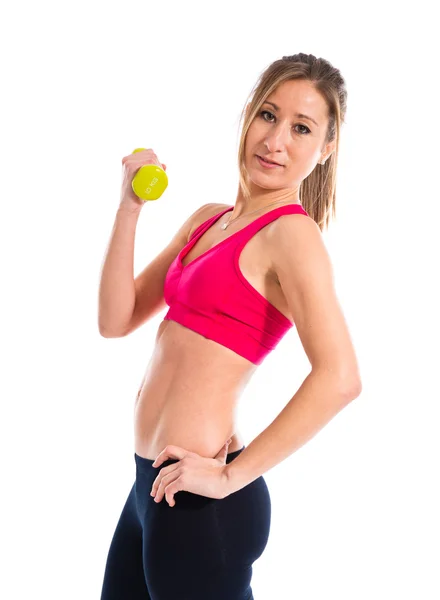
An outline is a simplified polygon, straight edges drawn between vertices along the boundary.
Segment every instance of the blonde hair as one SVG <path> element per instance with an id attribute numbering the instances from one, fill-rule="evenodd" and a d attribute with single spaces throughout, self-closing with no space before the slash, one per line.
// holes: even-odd
<path id="1" fill-rule="evenodd" d="M 239 184 L 244 196 L 250 201 L 249 174 L 245 166 L 245 146 L 246 136 L 251 124 L 267 97 L 282 83 L 289 80 L 307 80 L 313 83 L 314 87 L 324 98 L 328 107 L 328 127 L 324 145 L 336 139 L 335 149 L 327 159 L 324 165 L 318 163 L 314 170 L 300 183 L 300 201 L 303 207 L 318 225 L 321 231 L 328 228 L 330 219 L 336 216 L 335 202 L 336 198 L 336 173 L 341 125 L 344 121 L 346 111 L 347 93 L 344 80 L 339 71 L 326 60 L 310 54 L 299 53 L 291 56 L 285 56 L 275 61 L 263 72 L 250 94 L 241 114 L 240 122 L 244 120 L 240 140 L 238 153 L 239 173 Z"/>

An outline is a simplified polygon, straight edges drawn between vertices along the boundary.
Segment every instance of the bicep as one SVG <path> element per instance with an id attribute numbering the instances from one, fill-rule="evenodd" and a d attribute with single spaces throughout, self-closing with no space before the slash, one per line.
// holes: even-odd
<path id="1" fill-rule="evenodd" d="M 274 233 L 273 256 L 273 268 L 277 275 L 280 285 L 289 307 L 300 339 L 313 370 L 322 370 L 335 376 L 335 381 L 348 384 L 359 380 L 357 361 L 347 325 L 335 289 L 333 268 L 319 228 L 312 219 L 303 215 L 286 215 L 279 219 Z"/>

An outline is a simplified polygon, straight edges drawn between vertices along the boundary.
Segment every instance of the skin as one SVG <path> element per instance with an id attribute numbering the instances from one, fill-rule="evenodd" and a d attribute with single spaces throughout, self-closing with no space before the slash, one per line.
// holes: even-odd
<path id="1" fill-rule="evenodd" d="M 317 163 L 327 159 L 335 147 L 335 141 L 325 145 L 325 136 L 328 123 L 326 102 L 311 82 L 299 80 L 283 82 L 266 100 L 259 112 L 270 111 L 261 115 L 257 113 L 247 133 L 245 149 L 245 162 L 250 178 L 251 202 L 247 201 L 239 188 L 234 209 L 231 213 L 231 219 L 275 201 L 299 202 L 299 190 L 301 182 L 315 169 Z M 255 154 L 267 157 L 285 166 L 281 168 L 265 169 L 260 166 Z M 317 125 L 307 119 L 294 117 L 294 113 L 300 113 L 310 116 L 316 121 Z M 273 102 L 281 109 L 277 112 L 269 102 Z"/>
<path id="2" fill-rule="evenodd" d="M 173 321 L 162 321 L 159 326 L 154 349 L 135 403 L 134 413 L 135 450 L 138 455 L 154 460 L 169 444 L 211 458 L 217 457 L 227 439 L 231 438 L 228 453 L 243 448 L 244 442 L 236 427 L 235 419 L 240 395 L 255 371 L 257 366 L 229 349 Z M 308 81 L 291 81 L 282 83 L 268 98 L 280 107 L 279 112 L 266 102 L 260 109 L 270 111 L 262 117 L 257 114 L 248 131 L 245 148 L 245 161 L 250 177 L 251 202 L 247 202 L 239 190 L 233 210 L 227 213 L 203 234 L 182 260 L 184 266 L 226 237 L 239 230 L 274 207 L 262 208 L 275 201 L 299 202 L 299 186 L 320 161 L 327 158 L 334 148 L 334 144 L 324 145 L 327 122 L 325 101 Z M 286 316 L 293 321 L 286 298 L 271 268 L 269 249 L 275 240 L 269 238 L 273 222 L 260 230 L 247 243 L 241 253 L 239 263 L 241 271 L 250 284 Z M 210 205 L 193 225 L 192 232 L 200 223 L 231 205 Z M 271 159 L 283 164 L 283 168 L 263 169 L 254 154 L 268 155 Z M 223 232 L 221 224 L 259 208 L 256 214 L 243 217 Z M 318 126 L 305 119 L 293 118 L 295 112 L 305 113 L 317 121 Z"/>
<path id="3" fill-rule="evenodd" d="M 151 488 L 157 503 L 165 498 L 170 507 L 175 505 L 174 495 L 179 491 L 184 490 L 213 498 L 223 498 L 245 486 L 289 456 L 310 439 L 343 408 L 359 395 L 362 387 L 355 353 L 334 286 L 331 263 L 316 222 L 297 215 L 290 215 L 283 219 L 276 219 L 254 235 L 247 243 L 244 252 L 250 248 L 254 254 L 243 257 L 263 266 L 258 275 L 265 274 L 265 257 L 271 254 L 273 267 L 279 278 L 279 292 L 287 302 L 287 310 L 294 314 L 297 331 L 312 368 L 301 386 L 272 423 L 254 439 L 234 461 L 226 465 L 227 446 L 220 450 L 213 460 L 192 452 L 186 447 L 169 444 L 161 451 L 154 464 L 159 468 L 167 458 L 178 459 L 177 463 L 161 469 Z M 334 148 L 333 144 L 324 146 L 326 125 L 325 105 L 308 82 L 286 82 L 271 98 L 280 108 L 275 119 L 268 114 L 270 123 L 261 123 L 260 116 L 252 123 L 245 149 L 245 161 L 250 173 L 252 200 L 247 204 L 239 194 L 234 210 L 235 215 L 264 206 L 276 199 L 289 202 L 298 197 L 299 184 Z M 292 106 L 316 119 L 317 125 L 307 125 L 312 133 L 300 134 L 298 130 L 307 131 L 301 124 L 291 120 Z M 255 153 L 266 154 L 270 152 L 269 158 L 284 164 L 283 168 L 263 169 L 254 157 Z M 210 246 L 219 236 L 214 225 L 211 235 Z M 252 246 L 258 236 L 261 246 Z M 267 296 L 270 285 L 264 289 Z M 207 371 L 200 372 L 202 379 Z"/>

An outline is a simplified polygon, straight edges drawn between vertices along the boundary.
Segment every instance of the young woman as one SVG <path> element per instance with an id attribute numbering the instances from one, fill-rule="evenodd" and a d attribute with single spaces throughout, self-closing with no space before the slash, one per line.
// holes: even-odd
<path id="1" fill-rule="evenodd" d="M 101 600 L 252 600 L 252 564 L 262 555 L 269 537 L 271 513 L 270 496 L 263 474 L 292 454 L 360 393 L 361 383 L 354 348 L 334 289 L 331 263 L 321 233 L 335 209 L 335 181 L 340 130 L 346 110 L 346 92 L 343 77 L 327 61 L 301 53 L 275 61 L 263 73 L 246 108 L 239 150 L 240 181 L 235 205 L 204 204 L 186 220 L 165 249 L 133 280 L 134 235 L 143 202 L 131 192 L 132 177 L 143 164 L 160 163 L 151 148 L 123 158 L 125 173 L 120 205 L 103 266 L 99 297 L 99 327 L 103 337 L 125 337 L 168 306 L 157 333 L 156 344 L 135 403 L 135 480 L 119 519 L 107 557 Z M 294 325 L 311 364 L 311 371 L 279 417 L 245 448 L 234 419 L 240 394 L 258 366 Z"/>

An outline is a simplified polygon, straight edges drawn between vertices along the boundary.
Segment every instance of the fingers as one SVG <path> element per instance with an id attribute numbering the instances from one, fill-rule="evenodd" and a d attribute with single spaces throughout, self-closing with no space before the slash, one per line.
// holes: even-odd
<path id="1" fill-rule="evenodd" d="M 151 494 L 154 498 L 154 502 L 158 503 L 162 500 L 165 495 L 166 500 L 170 506 L 174 506 L 175 503 L 173 494 L 167 489 L 170 484 L 170 480 L 166 481 L 166 478 L 162 478 L 162 479 L 157 488 L 157 492 L 155 489 L 152 489 Z"/>
<path id="2" fill-rule="evenodd" d="M 157 467 L 163 462 L 168 459 L 175 459 L 180 460 L 184 458 L 185 454 L 190 454 L 185 450 L 177 446 L 167 445 L 164 450 L 160 453 L 152 464 L 153 467 Z"/>
<path id="3" fill-rule="evenodd" d="M 154 499 L 157 503 L 161 501 L 166 492 L 165 491 L 166 487 L 178 477 L 178 473 L 174 473 L 179 469 L 179 463 L 176 463 L 161 470 L 153 483 L 152 488 L 150 494 Z"/>

